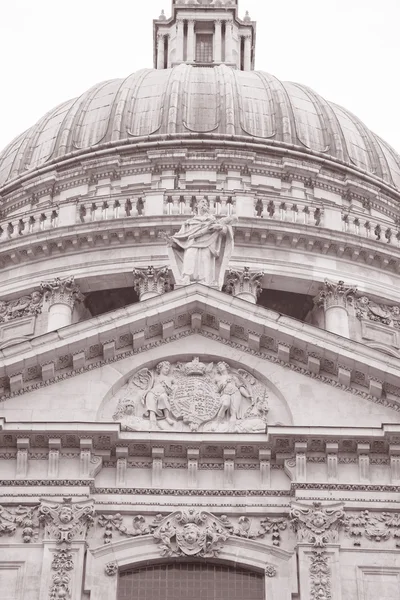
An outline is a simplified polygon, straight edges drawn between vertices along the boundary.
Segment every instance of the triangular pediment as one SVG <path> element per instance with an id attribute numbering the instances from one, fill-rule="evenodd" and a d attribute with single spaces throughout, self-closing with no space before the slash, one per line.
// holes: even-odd
<path id="1" fill-rule="evenodd" d="M 400 410 L 400 361 L 361 344 L 330 333 L 267 309 L 252 304 L 198 284 L 194 284 L 158 297 L 120 309 L 4 349 L 0 353 L 0 370 L 4 388 L 2 400 L 53 385 L 88 371 L 96 370 L 107 364 L 115 365 L 128 358 L 194 335 L 223 344 L 231 349 L 262 360 L 303 376 L 304 380 L 314 380 L 398 411 Z"/>

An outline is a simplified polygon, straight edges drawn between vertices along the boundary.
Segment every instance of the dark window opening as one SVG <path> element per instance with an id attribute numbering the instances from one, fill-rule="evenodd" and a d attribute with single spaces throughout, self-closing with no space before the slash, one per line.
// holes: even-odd
<path id="1" fill-rule="evenodd" d="M 134 303 L 138 302 L 139 298 L 132 286 L 128 288 L 123 288 L 104 290 L 95 291 L 88 294 L 85 299 L 85 306 L 90 312 L 92 316 L 96 316 Z"/>
<path id="2" fill-rule="evenodd" d="M 308 295 L 277 290 L 264 289 L 258 299 L 257 304 L 280 313 L 294 318 L 304 322 L 312 309 L 313 309 L 313 297 Z"/>
<path id="3" fill-rule="evenodd" d="M 185 563 L 171 563 L 160 565 L 149 566 L 120 573 L 117 596 L 118 600 L 264 600 L 265 596 L 264 574 L 243 569 L 205 563 L 187 562 Z"/>
<path id="4" fill-rule="evenodd" d="M 213 63 L 213 34 L 196 34 L 196 62 L 205 63 Z"/>

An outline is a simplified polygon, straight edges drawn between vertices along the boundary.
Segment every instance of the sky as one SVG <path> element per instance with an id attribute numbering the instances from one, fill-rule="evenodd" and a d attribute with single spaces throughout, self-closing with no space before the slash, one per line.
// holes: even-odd
<path id="1" fill-rule="evenodd" d="M 171 10 L 171 0 L 0 0 L 0 149 L 20 133 L 32 125 L 46 112 L 61 102 L 79 95 L 96 83 L 108 79 L 125 77 L 136 70 L 153 66 L 152 21 L 164 9 L 168 17 Z M 243 18 L 246 9 L 257 23 L 256 69 L 267 71 L 283 81 L 294 81 L 311 87 L 326 99 L 341 105 L 357 115 L 366 125 L 400 152 L 400 0 L 254 0 L 239 0 L 240 14 Z"/>

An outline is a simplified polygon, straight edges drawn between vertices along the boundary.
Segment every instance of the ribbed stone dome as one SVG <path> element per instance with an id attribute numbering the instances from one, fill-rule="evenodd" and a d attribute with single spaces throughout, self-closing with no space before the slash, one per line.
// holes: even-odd
<path id="1" fill-rule="evenodd" d="M 290 145 L 307 152 L 331 158 L 381 179 L 387 184 L 400 189 L 400 156 L 353 115 L 341 107 L 327 101 L 306 86 L 288 82 L 281 82 L 272 75 L 262 72 L 235 70 L 224 65 L 212 68 L 200 68 L 183 64 L 172 69 L 160 70 L 145 69 L 137 72 L 124 79 L 116 79 L 97 84 L 78 98 L 67 101 L 49 112 L 35 125 L 12 142 L 0 155 L 0 186 L 48 164 L 61 161 L 72 153 L 95 151 L 107 145 L 130 141 L 134 144 L 139 138 L 164 135 L 177 136 L 193 133 L 221 136 L 247 136 L 274 146 Z"/>

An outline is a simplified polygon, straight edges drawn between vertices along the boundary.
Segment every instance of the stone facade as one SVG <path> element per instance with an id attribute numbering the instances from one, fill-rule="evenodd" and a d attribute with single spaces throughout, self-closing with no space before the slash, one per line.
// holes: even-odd
<path id="1" fill-rule="evenodd" d="M 265 123 L 266 105 L 245 100 L 251 85 L 233 88 L 232 81 L 253 81 L 255 25 L 248 16 L 239 20 L 237 1 L 175 0 L 170 20 L 164 14 L 154 23 L 156 68 L 149 77 L 165 72 L 175 90 L 168 111 L 154 110 L 155 122 L 168 112 L 168 128 L 142 131 L 136 122 L 124 139 L 126 88 L 110 101 L 113 138 L 96 146 L 93 131 L 76 152 L 65 149 L 83 134 L 63 122 L 51 162 L 42 164 L 31 143 L 44 133 L 37 125 L 18 150 L 6 149 L 0 157 L 0 261 L 0 588 L 9 600 L 148 600 L 163 576 L 173 583 L 170 600 L 194 596 L 205 579 L 226 600 L 242 600 L 251 593 L 260 600 L 398 600 L 400 572 L 400 305 L 398 301 L 400 258 L 398 156 L 365 130 L 371 163 L 363 167 L 352 162 L 344 133 L 337 136 L 333 117 L 324 131 L 336 140 L 325 157 L 310 124 L 308 152 L 290 137 L 299 107 L 288 110 L 278 84 L 264 78 L 264 93 L 272 90 L 268 106 L 278 103 L 275 141 L 270 145 L 250 128 L 249 105 L 256 106 Z M 207 106 L 200 83 L 224 85 L 226 107 Z M 136 75 L 132 82 L 138 116 L 146 85 Z M 213 66 L 206 69 L 196 54 L 197 42 L 206 57 L 212 36 Z M 213 110 L 224 118 L 213 126 Z M 173 102 L 187 106 L 186 118 Z M 153 85 L 165 97 L 166 88 Z"/>

